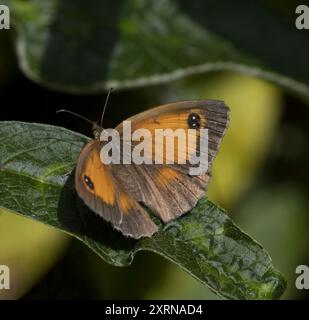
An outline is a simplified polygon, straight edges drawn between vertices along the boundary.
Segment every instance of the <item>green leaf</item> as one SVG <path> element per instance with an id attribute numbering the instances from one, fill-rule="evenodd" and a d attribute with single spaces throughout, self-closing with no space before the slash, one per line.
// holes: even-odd
<path id="1" fill-rule="evenodd" d="M 107 87 L 130 87 L 164 82 L 193 74 L 215 70 L 230 70 L 264 78 L 309 97 L 309 74 L 305 67 L 309 53 L 309 38 L 308 33 L 297 30 L 293 20 L 289 20 L 259 1 L 231 0 L 159 0 L 111 1 L 93 0 L 90 5 L 81 0 L 52 1 L 32 0 L 6 0 L 12 11 L 12 18 L 16 33 L 16 48 L 20 66 L 27 76 L 39 83 L 55 89 L 76 93 L 101 91 Z"/>
<path id="2" fill-rule="evenodd" d="M 233 299 L 275 299 L 280 297 L 286 286 L 284 278 L 272 265 L 271 259 L 262 247 L 239 229 L 226 214 L 225 211 L 203 198 L 191 212 L 176 220 L 165 225 L 159 223 L 160 231 L 151 238 L 136 240 L 125 238 L 102 219 L 86 208 L 76 194 L 73 181 L 74 170 L 68 177 L 67 173 L 73 170 L 81 149 L 88 139 L 82 135 L 60 128 L 47 125 L 13 122 L 0 122 L 0 207 L 39 221 L 68 233 L 82 241 L 108 263 L 117 266 L 128 266 L 138 251 L 147 250 L 161 255 L 178 265 L 222 297 Z"/>

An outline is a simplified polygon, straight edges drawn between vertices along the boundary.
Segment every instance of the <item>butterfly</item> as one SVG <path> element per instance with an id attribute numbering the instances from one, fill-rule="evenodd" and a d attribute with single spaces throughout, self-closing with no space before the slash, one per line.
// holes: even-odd
<path id="1" fill-rule="evenodd" d="M 181 164 L 170 164 L 166 163 L 160 164 L 133 164 L 105 164 L 101 162 L 100 153 L 103 143 L 100 138 L 103 128 L 95 123 L 93 128 L 95 138 L 85 145 L 79 156 L 75 173 L 75 187 L 78 195 L 91 210 L 108 222 L 125 236 L 137 239 L 143 237 L 150 237 L 158 231 L 158 227 L 150 217 L 145 207 L 149 209 L 156 216 L 165 223 L 177 218 L 190 211 L 205 194 L 210 178 L 211 164 L 218 151 L 219 145 L 229 124 L 229 109 L 222 100 L 190 100 L 171 103 L 153 108 L 129 118 L 132 126 L 132 131 L 141 128 L 148 129 L 151 135 L 155 135 L 155 130 L 167 128 L 174 130 L 179 129 L 194 129 L 198 131 L 204 128 L 208 129 L 208 157 L 209 167 L 207 171 L 199 175 L 190 175 L 190 163 L 186 161 Z M 200 151 L 200 147 L 197 143 L 194 150 L 187 149 L 184 155 L 187 161 L 191 153 Z M 120 138 L 124 140 L 123 133 L 123 122 L 115 128 L 119 133 Z M 189 132 L 184 139 L 189 139 Z M 164 160 L 167 157 L 165 151 Z"/>

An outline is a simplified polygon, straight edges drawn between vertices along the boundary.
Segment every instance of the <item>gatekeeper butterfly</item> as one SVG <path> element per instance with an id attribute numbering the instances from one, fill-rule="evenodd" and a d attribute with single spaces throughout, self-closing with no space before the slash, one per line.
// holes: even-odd
<path id="1" fill-rule="evenodd" d="M 173 130 L 180 128 L 185 130 L 192 129 L 200 130 L 202 128 L 208 129 L 208 160 L 209 166 L 207 172 L 196 176 L 190 175 L 189 168 L 191 163 L 177 164 L 103 164 L 100 158 L 100 153 L 102 146 L 100 135 L 103 130 L 102 126 L 95 124 L 93 128 L 95 138 L 85 145 L 79 156 L 75 173 L 75 187 L 79 196 L 88 207 L 122 233 L 123 235 L 137 239 L 143 237 L 150 237 L 158 231 L 158 227 L 150 217 L 145 208 L 149 209 L 162 221 L 166 223 L 190 211 L 205 194 L 209 180 L 211 164 L 218 151 L 219 146 L 229 122 L 229 110 L 223 101 L 213 100 L 190 100 L 166 104 L 146 111 L 129 118 L 132 125 L 132 131 L 141 128 L 147 129 L 154 135 L 155 129 L 162 129 L 169 128 Z M 123 134 L 123 127 L 121 123 L 116 127 L 121 139 Z M 186 159 L 192 152 L 199 152 L 197 143 L 196 150 L 186 150 Z"/>

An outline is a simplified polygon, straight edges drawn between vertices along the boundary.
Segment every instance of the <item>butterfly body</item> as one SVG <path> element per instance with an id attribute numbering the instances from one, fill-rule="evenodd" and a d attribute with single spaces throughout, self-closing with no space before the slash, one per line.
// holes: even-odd
<path id="1" fill-rule="evenodd" d="M 198 131 L 203 128 L 208 129 L 208 152 L 209 170 L 199 175 L 191 175 L 189 159 L 191 154 L 197 151 L 203 156 L 200 146 L 195 146 L 199 150 L 187 148 L 180 156 L 176 145 L 174 154 L 178 154 L 178 160 L 184 160 L 179 164 L 170 164 L 167 153 L 152 146 L 153 151 L 159 152 L 164 163 L 156 165 L 153 153 L 148 163 L 135 164 L 133 163 L 105 164 L 101 162 L 100 153 L 104 144 L 99 137 L 103 130 L 99 125 L 94 126 L 95 139 L 91 140 L 83 149 L 78 160 L 75 176 L 75 185 L 78 195 L 92 211 L 111 223 L 113 227 L 127 236 L 137 239 L 143 237 L 150 237 L 159 229 L 150 217 L 145 208 L 149 208 L 156 216 L 166 223 L 178 217 L 191 210 L 204 195 L 209 181 L 211 164 L 217 152 L 222 138 L 228 125 L 228 109 L 222 101 L 212 100 L 195 100 L 191 101 L 184 101 L 168 104 L 151 109 L 134 116 L 126 120 L 131 122 L 132 132 L 141 128 L 146 128 L 153 138 L 156 134 L 156 130 L 168 128 L 172 130 L 183 129 L 188 133 L 184 138 L 187 142 L 192 138 L 188 129 L 194 129 Z M 122 144 L 126 143 L 123 123 L 115 127 L 121 138 Z"/>

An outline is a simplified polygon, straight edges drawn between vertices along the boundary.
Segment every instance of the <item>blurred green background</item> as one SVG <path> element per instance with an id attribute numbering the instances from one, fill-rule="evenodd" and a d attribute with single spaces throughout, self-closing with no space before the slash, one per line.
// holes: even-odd
<path id="1" fill-rule="evenodd" d="M 110 1 L 101 1 L 104 5 L 92 9 L 82 8 L 81 2 L 43 1 L 7 1 L 12 11 L 13 28 L 9 31 L 0 30 L 0 95 L 1 105 L 0 120 L 15 120 L 53 124 L 91 136 L 91 128 L 79 119 L 55 114 L 56 109 L 65 107 L 94 120 L 99 119 L 109 85 L 115 86 L 105 117 L 105 127 L 113 127 L 122 120 L 147 108 L 171 101 L 183 99 L 211 98 L 224 100 L 231 109 L 231 123 L 214 165 L 208 196 L 210 200 L 226 209 L 240 227 L 263 245 L 273 259 L 274 265 L 288 278 L 288 289 L 282 299 L 304 299 L 309 295 L 295 288 L 295 268 L 301 264 L 309 264 L 308 244 L 309 206 L 308 188 L 309 116 L 307 83 L 309 76 L 307 58 L 308 46 L 291 49 L 288 41 L 284 44 L 287 52 L 282 52 L 278 41 L 264 50 L 259 50 L 259 46 L 270 45 L 259 28 L 261 24 L 253 11 L 239 12 L 243 1 L 235 1 L 232 13 L 227 1 L 205 1 L 209 9 L 203 18 L 195 14 L 202 1 L 192 1 L 191 7 L 180 1 L 158 1 L 152 12 L 147 1 L 133 1 L 136 12 L 126 4 L 118 17 L 119 8 Z M 159 256 L 149 253 L 139 253 L 131 267 L 119 268 L 109 266 L 81 243 L 62 233 L 0 209 L 0 264 L 7 264 L 11 268 L 13 290 L 0 292 L 0 299 L 78 298 L 177 299 L 217 299 L 210 291 L 176 266 Z M 308 38 L 308 31 L 304 38 L 294 26 L 296 1 L 288 1 L 284 4 L 280 1 L 255 1 L 265 24 L 274 22 L 269 31 L 280 32 L 280 43 L 287 40 L 300 45 Z M 228 20 L 223 18 L 236 13 L 245 14 L 252 22 L 245 35 L 236 24 L 237 16 Z M 54 25 L 46 22 L 46 15 L 49 11 L 62 13 L 53 17 Z M 87 27 L 95 10 L 95 19 L 103 22 L 95 27 Z M 175 18 L 177 26 L 166 24 L 170 18 Z M 42 56 L 43 45 L 49 53 Z M 216 16 L 221 4 L 222 16 Z M 75 45 L 68 49 L 65 41 Z M 120 30 L 113 27 L 116 20 Z M 214 23 L 216 17 L 222 24 Z M 70 29 L 75 22 L 77 29 Z M 46 34 L 52 39 L 46 42 Z M 192 27 L 192 40 L 189 34 Z"/>

